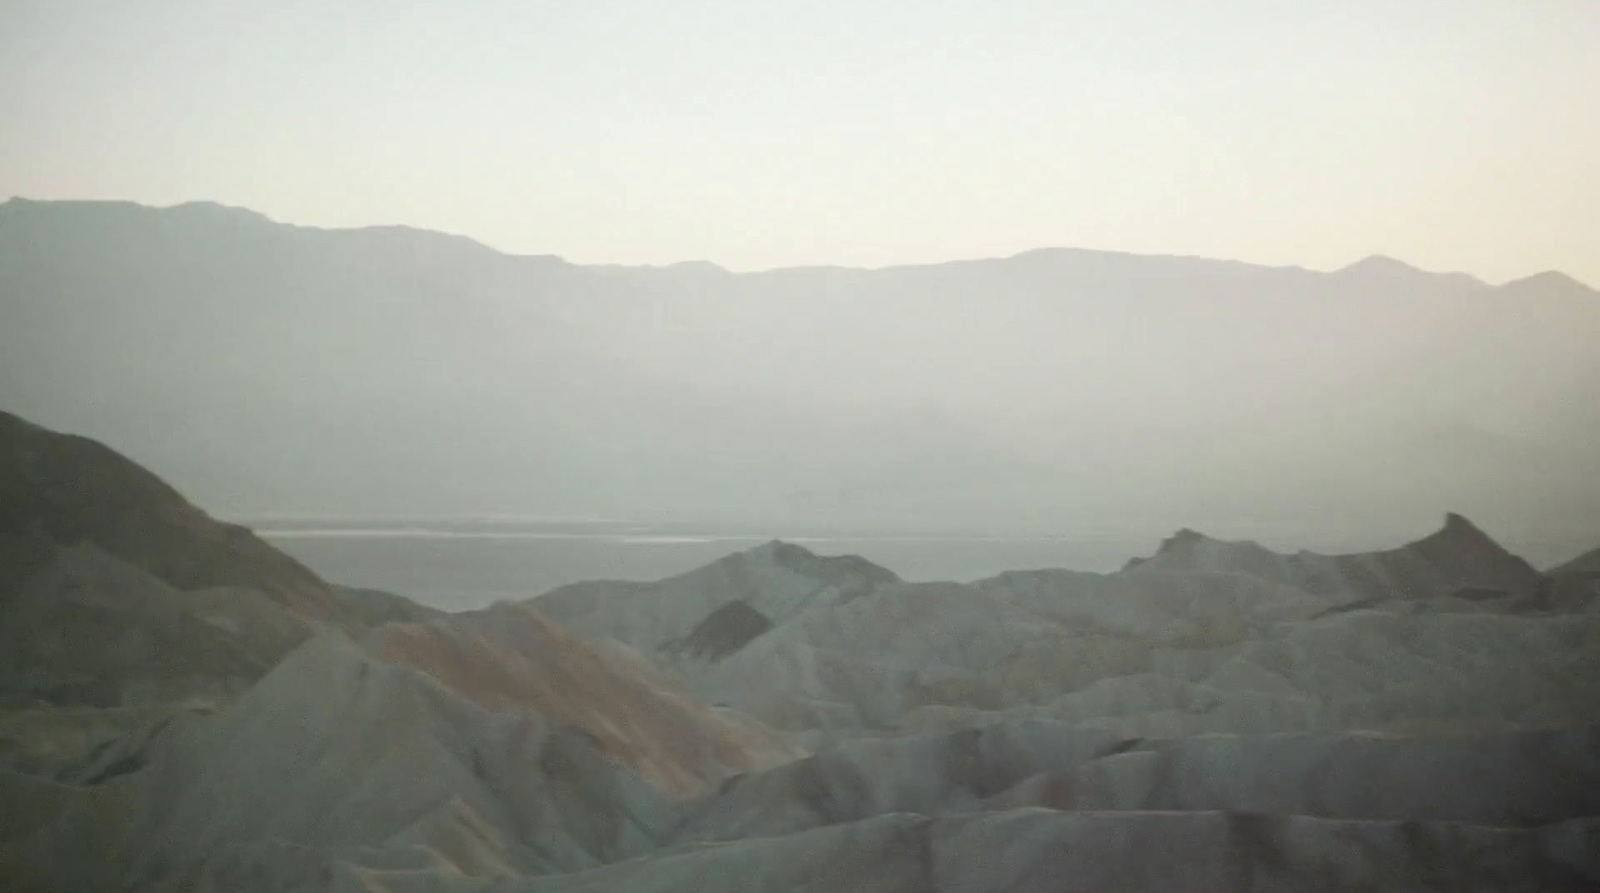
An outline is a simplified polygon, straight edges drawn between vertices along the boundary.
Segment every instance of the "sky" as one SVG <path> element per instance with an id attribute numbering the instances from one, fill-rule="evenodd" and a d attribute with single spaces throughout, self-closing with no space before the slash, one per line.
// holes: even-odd
<path id="1" fill-rule="evenodd" d="M 284 222 L 325 227 L 399 223 L 469 235 L 506 252 L 559 255 L 576 262 L 657 264 L 703 259 L 737 270 L 816 264 L 872 266 L 1003 255 L 1048 245 L 1194 255 L 1333 269 L 1378 252 L 1433 270 L 1465 270 L 1495 283 L 1555 268 L 1600 285 L 1600 1 L 1592 0 L 1404 0 L 1283 3 L 1276 0 L 806 2 L 413 2 L 269 0 L 0 0 L 0 198 L 116 199 L 163 205 L 203 199 L 252 208 Z"/>

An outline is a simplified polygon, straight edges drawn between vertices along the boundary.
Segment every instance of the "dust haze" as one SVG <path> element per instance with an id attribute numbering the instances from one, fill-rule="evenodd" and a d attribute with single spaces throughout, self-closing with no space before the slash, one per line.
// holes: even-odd
<path id="1" fill-rule="evenodd" d="M 1498 284 L 1376 257 L 1333 271 L 1051 248 L 1010 257 L 869 270 L 819 267 L 736 274 L 702 262 L 660 267 L 580 266 L 553 257 L 506 255 L 461 237 L 399 227 L 331 231 L 277 223 L 245 210 L 200 204 L 169 208 L 14 200 L 0 207 L 0 287 L 8 295 L 0 337 L 0 401 L 43 423 L 108 439 L 229 516 L 592 517 L 741 526 L 1071 535 L 1111 531 L 1152 537 L 1176 525 L 1320 546 L 1418 532 L 1446 508 L 1468 512 L 1545 561 L 1574 555 L 1600 522 L 1600 360 L 1592 349 L 1600 305 L 1594 290 L 1557 272 Z"/>

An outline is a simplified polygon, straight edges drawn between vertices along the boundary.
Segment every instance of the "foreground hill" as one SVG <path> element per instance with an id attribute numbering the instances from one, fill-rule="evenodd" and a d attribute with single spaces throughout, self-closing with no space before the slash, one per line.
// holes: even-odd
<path id="1" fill-rule="evenodd" d="M 212 522 L 110 450 L 26 426 L 10 479 L 31 482 L 29 510 L 11 512 L 13 537 L 44 552 L 1 601 L 9 704 L 0 714 L 0 885 L 7 889 L 400 893 L 857 890 L 878 893 L 1017 891 L 1594 890 L 1600 882 L 1600 592 L 1533 571 L 1462 517 L 1398 550 L 1351 556 L 1288 556 L 1187 532 L 1115 575 L 1027 570 L 969 584 L 906 584 L 885 568 L 776 541 L 660 583 L 587 583 L 523 603 L 446 616 L 390 595 L 332 588 L 239 531 L 240 566 L 202 547 Z M 84 449 L 141 489 L 66 487 L 69 500 L 35 472 L 40 454 Z M 145 553 L 105 515 L 141 520 L 158 507 L 180 520 Z M 204 578 L 183 577 L 163 563 L 194 548 L 215 563 Z"/>
<path id="2" fill-rule="evenodd" d="M 491 876 L 579 869 L 656 848 L 671 828 L 677 798 L 705 793 L 733 774 L 773 767 L 805 753 L 755 721 L 695 703 L 636 653 L 592 648 L 517 605 L 449 617 L 393 595 L 333 588 L 243 529 L 215 523 L 155 477 L 100 444 L 51 432 L 6 415 L 7 452 L 0 455 L 9 545 L 28 561 L 7 564 L 15 581 L 0 600 L 0 677 L 6 698 L 0 705 L 0 880 L 32 889 L 290 889 L 325 878 L 328 865 L 343 859 Z"/>
<path id="3" fill-rule="evenodd" d="M 342 610 L 325 584 L 306 568 L 254 536 L 248 529 L 215 521 L 150 472 L 94 440 L 49 431 L 0 410 L 0 546 L 6 558 L 0 600 L 9 596 L 61 549 L 86 543 L 176 588 L 248 587 L 306 618 L 341 620 Z"/>
<path id="4" fill-rule="evenodd" d="M 154 475 L 96 441 L 49 431 L 0 411 L 0 764 L 61 777 L 88 777 L 102 770 L 96 754 L 119 753 L 196 709 L 208 709 L 248 688 L 294 648 L 324 627 L 360 628 L 361 614 L 314 574 L 242 528 L 213 520 Z"/>

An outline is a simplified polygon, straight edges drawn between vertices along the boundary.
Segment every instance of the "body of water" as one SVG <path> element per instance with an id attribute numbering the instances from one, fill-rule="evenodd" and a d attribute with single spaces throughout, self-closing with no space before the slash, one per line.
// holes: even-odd
<path id="1" fill-rule="evenodd" d="M 823 555 L 858 554 L 910 580 L 974 580 L 1007 570 L 1054 567 L 1107 572 L 1121 567 L 1131 556 L 1151 554 L 1159 540 L 1150 538 L 885 535 L 859 535 L 741 531 L 712 533 L 594 522 L 469 522 L 305 524 L 256 523 L 259 534 L 333 583 L 393 591 L 437 607 L 454 610 L 482 607 L 497 601 L 529 598 L 568 583 L 600 579 L 653 580 L 681 573 L 773 539 L 785 539 Z"/>

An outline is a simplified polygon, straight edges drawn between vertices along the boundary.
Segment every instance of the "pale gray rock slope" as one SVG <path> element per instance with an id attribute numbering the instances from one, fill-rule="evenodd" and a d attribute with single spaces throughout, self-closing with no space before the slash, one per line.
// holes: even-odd
<path id="1" fill-rule="evenodd" d="M 1413 820 L 1533 828 L 1600 814 L 1600 726 L 1479 736 L 1381 736 L 1369 734 L 1214 735 L 1179 739 L 1128 739 L 1062 722 L 1019 721 L 946 735 L 923 735 L 851 742 L 781 768 L 744 777 L 690 809 L 677 836 L 697 840 L 729 840 L 777 835 L 889 813 L 954 814 L 1037 807 L 1088 812 L 1182 811 L 1298 815 L 1344 820 Z"/>
<path id="2" fill-rule="evenodd" d="M 821 825 L 847 823 L 886 813 L 936 813 L 980 811 L 992 799 L 1034 777 L 1069 769 L 1140 744 L 1101 730 L 1080 728 L 1058 720 L 1020 719 L 953 733 L 853 739 L 782 767 L 737 778 L 714 795 L 688 807 L 677 835 L 688 840 L 728 840 L 790 833 Z"/>
<path id="3" fill-rule="evenodd" d="M 846 576 L 795 571 L 824 565 L 794 545 L 770 544 L 663 583 L 571 586 L 527 603 L 592 638 L 627 641 L 680 676 L 697 695 L 822 742 L 863 731 L 963 728 L 1011 715 L 1054 717 L 1140 736 L 1304 730 L 1473 728 L 1600 721 L 1600 709 L 1587 694 L 1599 684 L 1600 626 L 1581 598 L 1555 598 L 1556 586 L 1460 516 L 1450 515 L 1440 531 L 1393 551 L 1340 556 L 1278 555 L 1252 543 L 1224 543 L 1187 531 L 1166 542 L 1156 556 L 1109 576 L 1063 571 L 1014 572 L 971 584 L 905 584 L 854 563 Z M 738 632 L 708 648 L 695 644 L 717 630 Z"/>
<path id="4" fill-rule="evenodd" d="M 216 524 L 151 474 L 97 443 L 60 436 L 5 416 L 0 425 L 0 544 L 6 547 L 0 621 L 0 889 L 287 890 L 324 888 L 341 869 L 398 869 L 444 881 L 576 871 L 652 852 L 668 842 L 684 797 L 705 794 L 732 775 L 770 768 L 805 755 L 795 744 L 746 716 L 697 703 L 641 656 L 619 643 L 594 648 L 524 607 L 507 604 L 455 616 L 428 609 L 394 594 L 333 588 L 242 529 Z"/>
<path id="5" fill-rule="evenodd" d="M 388 662 L 415 667 L 486 709 L 507 713 L 525 713 L 587 734 L 597 752 L 638 774 L 663 791 L 678 796 L 702 793 L 732 775 L 788 762 L 804 753 L 784 738 L 734 711 L 712 710 L 693 699 L 652 664 L 624 647 L 596 648 L 567 633 L 525 606 L 503 603 L 486 610 L 452 615 L 421 623 L 399 623 L 382 626 L 365 637 L 366 650 Z"/>
<path id="6" fill-rule="evenodd" d="M 123 736 L 114 763 L 91 775 L 49 777 L 22 771 L 0 771 L 0 794 L 15 810 L 0 826 L 0 877 L 50 889 L 320 889 L 336 866 L 399 868 L 440 880 L 569 872 L 652 852 L 670 841 L 686 793 L 704 793 L 728 776 L 788 762 L 802 753 L 753 722 L 706 708 L 675 692 L 638 658 L 595 651 L 522 608 L 507 605 L 483 614 L 381 627 L 359 644 L 334 630 L 321 633 L 301 645 L 237 701 L 209 715 L 185 714 L 145 737 Z"/>
<path id="7" fill-rule="evenodd" d="M 654 605 L 647 616 L 672 617 L 669 632 L 653 632 L 635 616 L 618 623 L 619 637 L 650 647 L 695 690 L 819 734 L 815 756 L 738 776 L 682 809 L 659 851 L 614 865 L 459 889 L 529 890 L 1232 890 L 1588 890 L 1600 885 L 1600 714 L 1594 700 L 1600 628 L 1588 611 L 1520 598 L 1545 586 L 1471 535 L 1453 540 L 1478 558 L 1438 548 L 1340 558 L 1370 570 L 1385 589 L 1310 586 L 1276 562 L 1190 567 L 1144 565 L 1112 576 L 1050 571 L 1012 573 L 971 585 L 883 582 L 846 594 L 823 591 L 773 620 L 744 608 L 760 598 L 742 586 L 695 601 L 701 622 Z M 613 629 L 607 613 L 674 597 L 670 589 L 642 583 L 583 605 L 588 634 L 604 641 Z M 435 875 L 339 867 L 335 887 L 350 890 L 451 889 Z M 737 557 L 744 579 L 776 579 L 797 592 L 765 547 Z M 1527 587 L 1509 599 L 1460 595 L 1492 583 Z"/>
<path id="8" fill-rule="evenodd" d="M 309 640 L 234 704 L 210 716 L 188 715 L 130 745 L 97 776 L 0 773 L 0 793 L 17 807 L 0 824 L 0 871 L 36 887 L 304 891 L 654 891 L 842 889 L 915 893 L 974 890 L 1590 890 L 1600 883 L 1600 718 L 1593 703 L 1597 642 L 1592 614 L 1543 608 L 1470 612 L 1400 610 L 1415 601 L 1320 594 L 1237 571 L 1140 568 L 1112 575 L 1016 573 L 974 584 L 905 584 L 860 562 L 816 560 L 792 546 L 770 545 L 724 560 L 697 590 L 683 581 L 566 590 L 591 644 L 561 630 L 531 603 L 381 626 L 355 643 L 332 631 Z M 758 716 L 778 698 L 820 749 L 808 757 L 749 719 L 690 699 L 713 689 Z M 641 604 L 688 590 L 691 607 L 642 611 L 665 629 L 638 622 Z M 661 670 L 625 641 L 652 648 Z M 607 634 L 610 612 L 633 615 Z"/>
<path id="9" fill-rule="evenodd" d="M 1532 827 L 1600 814 L 1600 726 L 1579 726 L 1552 730 L 1505 732 L 1486 735 L 1401 736 L 1355 733 L 1248 736 L 1216 735 L 1164 740 L 1124 740 L 1113 754 L 1031 777 L 984 803 L 989 808 L 1036 806 L 1075 810 L 1221 811 L 1301 815 L 1354 820 L 1384 819 L 1461 822 L 1510 827 Z"/>
<path id="10" fill-rule="evenodd" d="M 1531 830 L 1451 823 L 1373 821 L 1353 822 L 1293 816 L 1205 812 L 1072 812 L 1025 809 L 939 818 L 896 813 L 782 836 L 674 849 L 659 856 L 567 875 L 490 883 L 454 882 L 412 872 L 340 870 L 333 890 L 369 893 L 418 893 L 444 890 L 549 893 L 749 891 L 848 890 L 864 893 L 1097 893 L 1119 891 L 1298 893 L 1361 890 L 1488 891 L 1589 891 L 1600 877 L 1593 851 L 1600 829 L 1588 818 Z"/>
<path id="11" fill-rule="evenodd" d="M 1350 556 L 1293 556 L 1183 533 L 1148 560 L 1112 575 L 1026 570 L 972 583 L 909 584 L 861 558 L 828 558 L 776 541 L 660 583 L 584 583 L 529 601 L 447 616 L 386 594 L 336 590 L 300 571 L 168 499 L 181 523 L 142 532 L 77 484 L 65 502 L 36 487 L 9 517 L 0 628 L 0 889 L 310 893 L 837 890 L 895 893 L 1014 891 L 1594 890 L 1600 887 L 1600 622 L 1583 571 L 1539 575 L 1455 515 L 1439 533 L 1392 551 Z M 114 462 L 93 481 L 123 480 L 148 497 L 169 492 Z M 37 484 L 37 455 L 23 449 L 21 481 Z M 104 458 L 96 447 L 73 443 L 65 454 Z"/>
<path id="12" fill-rule="evenodd" d="M 1537 591 L 1542 577 L 1524 560 L 1511 554 L 1464 517 L 1451 512 L 1438 532 L 1394 550 L 1347 555 L 1326 555 L 1304 552 L 1283 556 L 1251 542 L 1218 541 L 1187 529 L 1166 540 L 1153 558 L 1132 561 L 1129 566 L 1175 570 L 1205 570 L 1238 572 L 1282 583 L 1319 595 L 1344 595 L 1363 599 L 1418 598 L 1452 595 L 1462 591 L 1489 591 L 1520 595 Z"/>
<path id="13" fill-rule="evenodd" d="M 153 740 L 141 769 L 98 785 L 54 794 L 80 801 L 68 807 L 19 812 L 0 847 L 0 869 L 73 890 L 128 886 L 167 890 L 209 884 L 216 889 L 290 889 L 316 878 L 331 859 L 491 875 L 580 868 L 650 850 L 670 826 L 670 805 L 648 784 L 597 753 L 591 737 L 527 713 L 491 713 L 416 669 L 378 661 L 335 633 L 309 640 L 237 703 L 214 717 L 193 718 Z M 8 776 L 12 796 L 43 785 Z"/>
<path id="14" fill-rule="evenodd" d="M 1363 729 L 1440 730 L 1600 721 L 1592 693 L 1600 683 L 1594 659 L 1600 654 L 1600 629 L 1591 616 L 1509 617 L 1476 614 L 1447 615 L 1421 622 L 1407 615 L 1362 610 L 1286 626 L 1263 636 L 1212 649 L 1166 648 L 1135 637 L 1066 633 L 1023 647 L 988 673 L 948 668 L 909 670 L 880 661 L 795 645 L 763 650 L 752 644 L 747 661 L 737 656 L 701 683 L 707 691 L 779 726 L 848 734 L 861 728 L 902 729 L 963 728 L 1009 715 L 1054 717 L 1131 736 L 1193 734 L 1202 732 Z"/>
<path id="15" fill-rule="evenodd" d="M 710 613 L 741 602 L 752 619 L 758 614 L 767 624 L 781 623 L 801 613 L 808 605 L 851 600 L 897 578 L 892 572 L 854 556 L 822 557 L 794 544 L 776 541 L 733 555 L 683 575 L 650 584 L 619 582 L 582 583 L 557 589 L 538 597 L 534 603 L 539 611 L 580 636 L 613 638 L 651 656 L 694 647 L 691 636 Z"/>
<path id="16" fill-rule="evenodd" d="M 315 622 L 289 611 L 257 590 L 241 588 L 180 590 L 87 542 L 60 549 L 17 593 L 0 604 L 0 688 L 13 700 L 25 698 L 47 704 L 108 707 L 227 697 L 244 690 L 316 629 Z"/>

